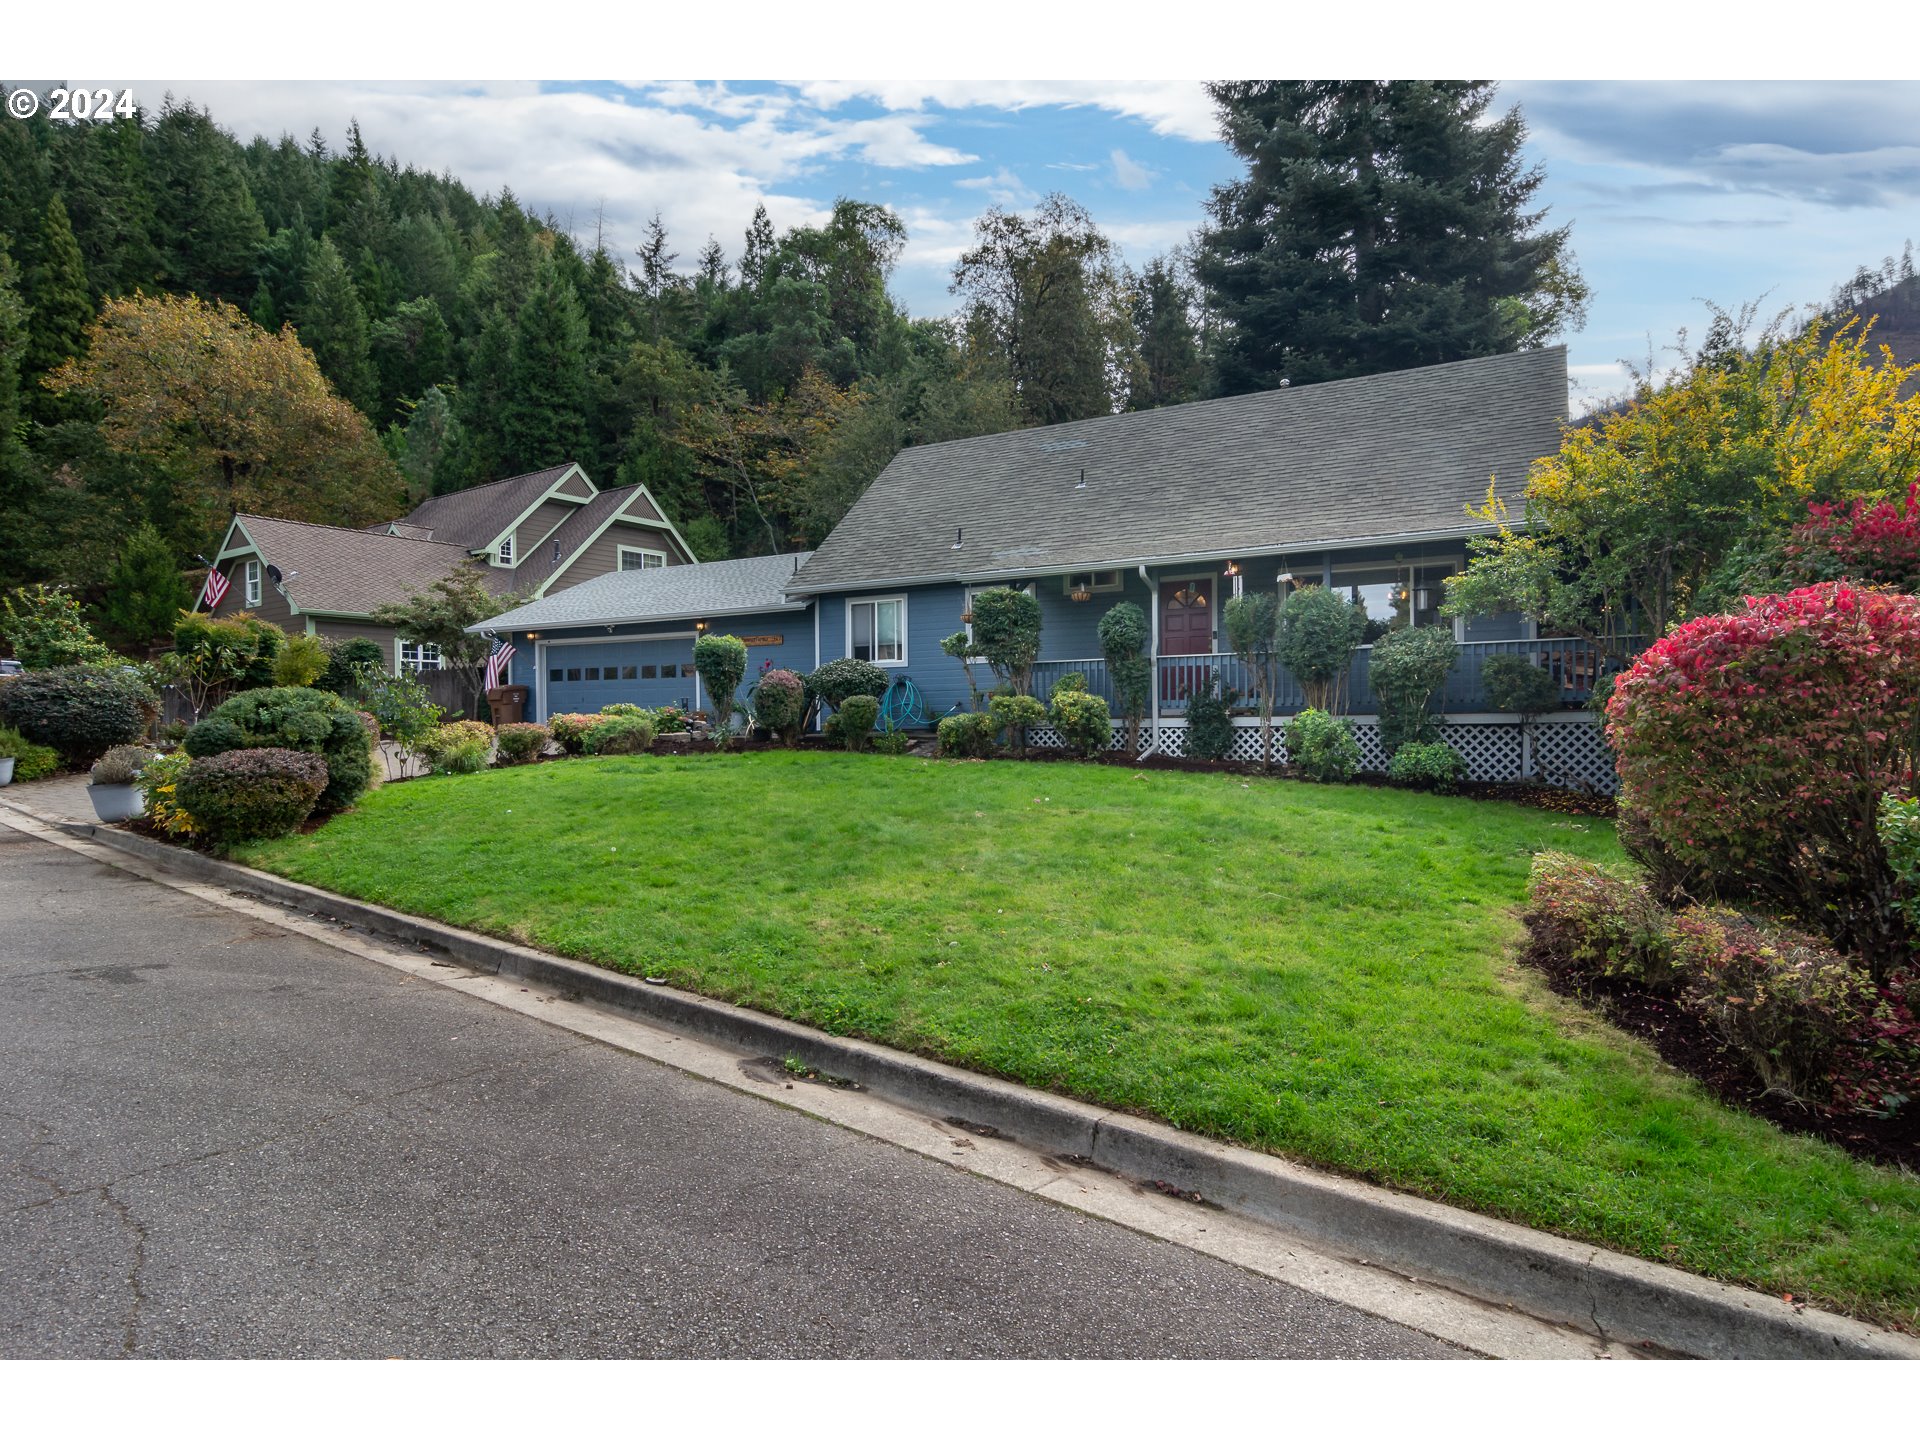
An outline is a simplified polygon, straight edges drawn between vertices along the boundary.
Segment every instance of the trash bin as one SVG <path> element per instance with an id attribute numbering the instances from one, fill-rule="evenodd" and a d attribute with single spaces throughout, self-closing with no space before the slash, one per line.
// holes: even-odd
<path id="1" fill-rule="evenodd" d="M 495 727 L 522 722 L 529 693 L 529 687 L 522 685 L 506 685 L 489 688 L 486 693 Z"/>

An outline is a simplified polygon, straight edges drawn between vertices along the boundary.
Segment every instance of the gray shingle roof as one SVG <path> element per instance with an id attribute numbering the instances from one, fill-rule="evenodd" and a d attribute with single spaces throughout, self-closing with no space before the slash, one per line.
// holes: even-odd
<path id="1" fill-rule="evenodd" d="M 573 461 L 561 465 L 430 498 L 398 523 L 415 532 L 425 530 L 433 540 L 455 543 L 472 550 L 485 546 L 500 534 L 567 471 L 572 468 Z"/>
<path id="2" fill-rule="evenodd" d="M 301 610 L 333 614 L 363 615 L 386 603 L 401 603 L 470 560 L 462 545 L 244 514 L 236 517 L 266 559 L 290 577 L 285 582 L 286 593 Z M 511 583 L 510 571 L 486 571 L 490 587 L 500 589 Z"/>
<path id="3" fill-rule="evenodd" d="M 920 579 L 971 578 L 1449 534 L 1475 529 L 1463 507 L 1483 501 L 1491 475 L 1508 495 L 1516 493 L 1533 459 L 1556 451 L 1567 406 L 1565 348 L 1549 348 L 948 442 L 902 450 L 820 547 L 791 588 L 802 593 Z"/>
<path id="4" fill-rule="evenodd" d="M 608 573 L 505 613 L 471 629 L 521 632 L 653 620 L 689 620 L 735 614 L 804 610 L 805 602 L 790 601 L 785 594 L 797 564 L 806 562 L 809 552 Z"/>

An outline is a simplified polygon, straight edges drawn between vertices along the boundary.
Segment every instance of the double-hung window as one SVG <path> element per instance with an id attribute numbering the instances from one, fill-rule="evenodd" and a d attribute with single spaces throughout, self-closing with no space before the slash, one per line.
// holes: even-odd
<path id="1" fill-rule="evenodd" d="M 256 607 L 262 603 L 262 569 L 259 560 L 251 559 L 245 562 L 244 577 L 244 604 L 249 607 Z"/>
<path id="2" fill-rule="evenodd" d="M 907 662 L 906 629 L 906 597 L 852 600 L 848 605 L 848 652 L 852 658 L 867 661 L 882 666 L 904 666 Z"/>
<path id="3" fill-rule="evenodd" d="M 402 638 L 398 643 L 399 666 L 404 671 L 416 673 L 429 670 L 438 670 L 442 668 L 442 659 L 440 649 L 436 643 L 419 641 Z"/>

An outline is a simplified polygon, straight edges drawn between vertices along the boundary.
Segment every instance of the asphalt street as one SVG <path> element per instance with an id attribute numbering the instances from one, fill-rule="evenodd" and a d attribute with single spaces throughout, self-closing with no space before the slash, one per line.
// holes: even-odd
<path id="1" fill-rule="evenodd" d="M 409 976 L 0 827 L 0 1207 L 0 1356 L 290 1357 L 1441 1357 L 1463 1353 L 1417 1332 Z"/>

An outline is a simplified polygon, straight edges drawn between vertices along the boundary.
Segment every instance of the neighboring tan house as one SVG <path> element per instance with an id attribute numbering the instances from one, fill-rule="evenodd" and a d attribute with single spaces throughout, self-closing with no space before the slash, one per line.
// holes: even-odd
<path id="1" fill-rule="evenodd" d="M 225 615 L 245 609 L 287 630 L 337 638 L 368 637 L 380 645 L 390 669 L 439 669 L 439 651 L 372 622 L 372 611 L 410 598 L 467 563 L 478 564 L 495 592 L 543 597 L 605 574 L 695 563 L 694 555 L 643 485 L 601 491 L 577 464 L 571 463 L 429 499 L 405 517 L 361 530 L 244 514 L 234 515 L 214 563 L 230 584 L 213 613 Z"/>

